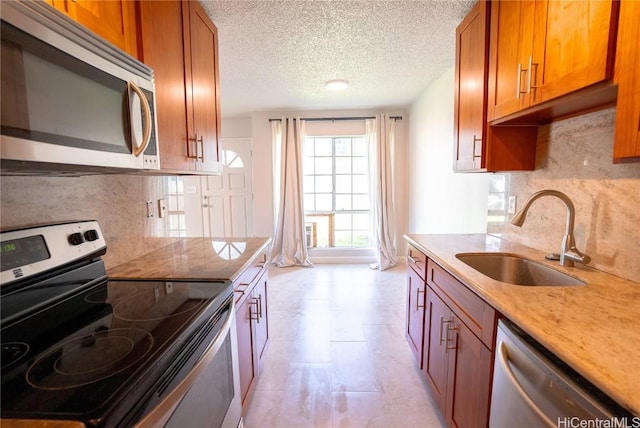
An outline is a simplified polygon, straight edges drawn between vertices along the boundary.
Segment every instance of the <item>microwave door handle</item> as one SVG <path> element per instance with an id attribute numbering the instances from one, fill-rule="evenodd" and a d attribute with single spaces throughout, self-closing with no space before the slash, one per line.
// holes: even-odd
<path id="1" fill-rule="evenodd" d="M 142 140 L 142 144 L 136 147 L 132 141 L 133 155 L 138 158 L 146 149 L 150 143 L 151 133 L 151 126 L 152 118 L 148 100 L 142 90 L 134 82 L 128 81 L 128 87 L 129 91 L 133 91 L 140 97 L 144 112 L 145 118 L 145 126 Z"/>

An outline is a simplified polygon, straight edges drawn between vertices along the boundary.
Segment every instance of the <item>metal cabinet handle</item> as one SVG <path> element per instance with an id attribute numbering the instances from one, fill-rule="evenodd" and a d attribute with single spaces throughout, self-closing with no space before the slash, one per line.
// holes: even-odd
<path id="1" fill-rule="evenodd" d="M 263 317 L 262 306 L 262 297 L 260 293 L 258 296 L 258 323 L 260 322 L 259 319 Z"/>
<path id="2" fill-rule="evenodd" d="M 531 91 L 532 83 L 531 85 L 532 79 L 532 67 L 533 63 L 532 58 L 530 55 L 528 62 L 528 68 L 524 70 L 519 62 L 517 69 L 517 79 L 516 98 L 519 99 L 522 94 L 529 94 Z M 523 71 L 528 72 L 527 85 L 527 89 L 524 91 L 521 90 L 521 76 Z"/>
<path id="3" fill-rule="evenodd" d="M 474 134 L 473 139 L 473 157 L 474 159 L 483 157 L 482 156 L 482 154 L 478 155 L 476 155 L 476 143 L 478 142 L 482 143 L 482 137 L 477 138 L 476 134 Z"/>
<path id="4" fill-rule="evenodd" d="M 251 306 L 249 309 L 250 320 L 257 321 L 255 322 L 259 323 L 259 319 L 260 317 L 258 305 L 259 305 L 258 298 L 252 297 L 251 296 L 251 300 L 250 304 Z M 255 304 L 255 310 L 252 310 L 254 306 Z"/>
<path id="5" fill-rule="evenodd" d="M 417 312 L 420 308 L 424 308 L 425 307 L 424 303 L 421 305 L 419 304 L 420 300 L 420 293 L 423 293 L 424 296 L 425 290 L 420 290 L 422 289 L 418 288 L 416 290 L 416 310 Z"/>
<path id="6" fill-rule="evenodd" d="M 521 78 L 522 70 L 522 66 L 519 62 L 518 64 L 517 69 L 517 81 L 516 94 L 516 98 L 519 99 L 521 94 L 522 93 L 520 89 L 521 85 Z"/>
<path id="7" fill-rule="evenodd" d="M 445 347 L 445 353 L 447 353 L 449 349 L 450 350 L 455 350 L 457 347 L 457 334 L 454 336 L 456 340 L 452 346 L 449 346 L 449 340 L 450 342 L 449 333 L 451 331 L 455 331 L 456 333 L 459 329 L 458 327 L 454 327 L 448 326 L 445 335 L 446 344 Z"/>
<path id="8" fill-rule="evenodd" d="M 204 161 L 204 143 L 202 134 L 199 138 L 197 133 L 195 137 L 189 137 L 187 141 L 187 158 L 199 160 Z M 190 142 L 194 141 L 196 142 L 196 148 L 195 146 L 196 151 L 195 156 L 191 154 L 191 147 Z"/>
<path id="9" fill-rule="evenodd" d="M 445 337 L 443 333 L 443 327 L 447 324 L 451 323 L 453 321 L 451 320 L 445 321 L 443 317 L 441 315 L 440 317 L 440 321 L 439 338 L 441 346 L 443 344 L 444 344 L 447 339 Z"/>
<path id="10" fill-rule="evenodd" d="M 529 396 L 520 384 L 510 368 L 508 361 L 508 353 L 506 344 L 501 340 L 498 345 L 498 359 L 502 368 L 502 371 L 521 397 L 536 414 L 541 420 L 545 422 L 548 427 L 555 427 L 556 423 L 550 420 L 548 416 L 541 410 Z"/>

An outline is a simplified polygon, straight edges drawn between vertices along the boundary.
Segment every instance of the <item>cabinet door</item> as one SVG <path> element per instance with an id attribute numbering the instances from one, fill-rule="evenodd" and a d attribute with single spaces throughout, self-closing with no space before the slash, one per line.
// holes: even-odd
<path id="1" fill-rule="evenodd" d="M 505 116 L 526 107 L 530 104 L 529 98 L 530 92 L 530 69 L 529 64 L 532 60 L 535 3 L 531 1 L 493 1 L 491 8 L 491 19 L 489 81 L 488 119 L 491 120 Z"/>
<path id="2" fill-rule="evenodd" d="M 488 16 L 489 3 L 481 1 L 472 9 L 456 30 L 456 71 L 455 80 L 454 139 L 456 146 L 454 164 L 454 171 L 466 171 L 477 170 L 483 167 L 483 157 L 486 140 L 486 104 L 488 40 Z"/>
<path id="3" fill-rule="evenodd" d="M 253 347 L 254 340 L 251 317 L 254 312 L 251 298 L 246 298 L 236 308 L 236 324 L 238 344 L 240 382 L 241 396 L 244 409 L 244 404 L 250 390 L 255 374 Z"/>
<path id="4" fill-rule="evenodd" d="M 133 1 L 121 0 L 112 0 L 108 1 L 100 0 L 47 0 L 45 1 L 111 43 L 138 59 L 138 54 L 135 5 Z"/>
<path id="5" fill-rule="evenodd" d="M 220 118 L 218 55 L 218 39 L 217 30 L 198 2 L 184 2 L 182 7 L 188 9 L 189 24 L 185 26 L 184 38 L 187 44 L 185 49 L 188 53 L 188 61 L 191 67 L 191 74 L 187 73 L 187 106 L 188 114 L 187 118 L 189 137 L 194 144 L 195 154 L 197 160 L 196 167 L 199 171 L 212 172 L 220 172 L 220 161 L 219 138 Z M 186 10 L 183 16 L 187 16 Z"/>
<path id="6" fill-rule="evenodd" d="M 611 78 L 613 74 L 616 28 L 619 2 L 615 1 L 591 0 L 536 1 L 533 61 L 532 103 L 540 103 Z"/>
<path id="7" fill-rule="evenodd" d="M 640 68 L 640 52 L 639 48 L 640 34 L 640 2 L 634 1 L 623 1 L 620 6 L 620 15 L 617 47 L 616 68 L 615 80 L 618 85 L 618 91 L 614 148 L 614 162 L 640 161 L 640 80 L 637 75 Z"/>
<path id="8" fill-rule="evenodd" d="M 486 427 L 488 423 L 490 397 L 491 375 L 493 355 L 473 333 L 459 319 L 455 318 L 447 327 L 446 338 L 446 351 L 448 355 L 448 384 L 445 417 L 449 422 L 449 426 L 456 427 Z"/>
<path id="9" fill-rule="evenodd" d="M 447 330 L 447 326 L 453 321 L 451 312 L 444 302 L 440 299 L 432 289 L 427 288 L 425 318 L 425 333 L 423 357 L 423 365 L 422 369 L 435 401 L 444 415 L 445 412 L 447 387 L 448 365 L 446 347 L 446 339 L 445 334 Z"/>
<path id="10" fill-rule="evenodd" d="M 409 267 L 407 277 L 407 308 L 406 337 L 412 351 L 420 368 L 423 368 L 423 340 L 425 309 L 425 291 L 426 287 L 425 282 L 413 269 Z"/>
<path id="11" fill-rule="evenodd" d="M 254 338 L 255 336 L 254 347 L 254 355 L 256 375 L 261 371 L 264 361 L 269 339 L 268 316 L 268 292 L 267 288 L 268 278 L 268 271 L 265 269 L 257 282 L 252 295 L 254 304 L 254 308 L 258 313 L 253 316 Z"/>
<path id="12" fill-rule="evenodd" d="M 183 39 L 183 9 L 180 1 L 143 1 L 139 3 L 141 20 L 142 58 L 143 62 L 154 69 L 157 124 L 159 147 L 162 169 L 188 171 L 195 170 L 195 158 L 187 158 L 187 131 L 186 88 L 187 80 Z"/>

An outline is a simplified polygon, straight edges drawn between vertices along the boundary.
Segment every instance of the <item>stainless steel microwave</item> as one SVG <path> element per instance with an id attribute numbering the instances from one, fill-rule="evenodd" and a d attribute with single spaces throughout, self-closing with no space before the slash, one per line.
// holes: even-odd
<path id="1" fill-rule="evenodd" d="M 153 71 L 142 63 L 94 34 L 41 1 L 2 1 L 1 33 L 1 167 L 3 174 L 23 174 L 61 171 L 78 173 L 156 170 L 160 167 L 159 162 L 156 126 Z"/>

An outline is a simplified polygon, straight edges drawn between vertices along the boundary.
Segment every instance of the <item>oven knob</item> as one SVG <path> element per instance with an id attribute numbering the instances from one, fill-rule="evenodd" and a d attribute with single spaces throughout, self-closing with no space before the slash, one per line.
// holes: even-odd
<path id="1" fill-rule="evenodd" d="M 78 245 L 82 244 L 84 241 L 84 240 L 81 233 L 74 233 L 70 235 L 69 234 L 68 240 L 70 244 L 75 246 Z"/>
<path id="2" fill-rule="evenodd" d="M 93 229 L 89 229 L 91 230 L 87 230 L 84 234 L 84 238 L 88 241 L 94 241 L 100 238 L 99 237 L 97 230 Z"/>

